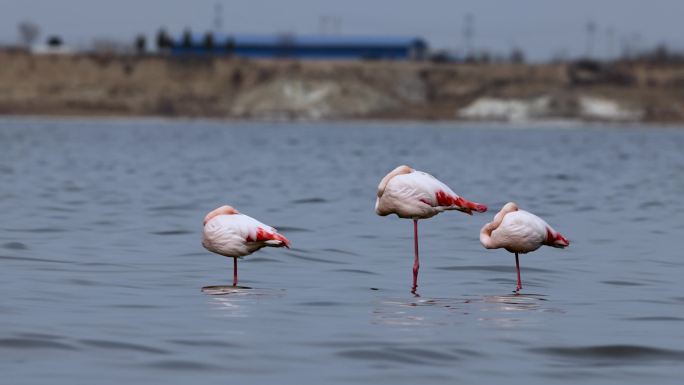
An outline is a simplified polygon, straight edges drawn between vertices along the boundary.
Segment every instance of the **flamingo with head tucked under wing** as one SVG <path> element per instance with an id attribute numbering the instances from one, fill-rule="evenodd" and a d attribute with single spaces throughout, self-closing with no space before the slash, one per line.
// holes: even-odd
<path id="1" fill-rule="evenodd" d="M 378 187 L 375 210 L 378 215 L 384 216 L 395 213 L 398 217 L 412 219 L 414 223 L 414 246 L 415 256 L 413 270 L 413 280 L 412 293 L 416 293 L 419 265 L 418 240 L 418 220 L 432 217 L 446 210 L 459 210 L 472 216 L 472 211 L 483 213 L 487 210 L 487 206 L 466 200 L 455 193 L 446 185 L 428 173 L 416 170 L 404 165 L 396 168 L 383 178 Z"/>
<path id="2" fill-rule="evenodd" d="M 518 254 L 530 252 L 536 250 L 543 245 L 551 246 L 557 248 L 564 248 L 569 246 L 569 241 L 539 217 L 524 210 L 520 210 L 515 203 L 509 201 L 495 216 L 493 221 L 484 225 L 480 233 L 480 240 L 483 246 L 488 249 L 504 248 L 508 251 L 515 254 L 516 260 L 517 280 L 516 293 L 522 289 Z"/>
<path id="3" fill-rule="evenodd" d="M 231 206 L 222 206 L 206 214 L 204 221 L 204 225 L 202 245 L 209 251 L 234 259 L 233 287 L 236 287 L 238 282 L 237 265 L 237 259 L 250 254 L 264 247 L 290 247 L 290 241 L 277 232 L 275 228 L 264 224 L 251 217 L 240 213 Z"/>

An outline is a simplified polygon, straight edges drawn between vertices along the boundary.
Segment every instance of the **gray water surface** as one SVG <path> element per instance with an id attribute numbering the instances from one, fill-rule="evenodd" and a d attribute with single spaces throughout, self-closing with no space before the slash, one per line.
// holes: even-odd
<path id="1" fill-rule="evenodd" d="M 401 384 L 505 383 L 510 384 L 601 383 L 681 383 L 684 364 L 684 303 L 682 241 L 684 234 L 684 130 L 648 127 L 491 127 L 483 125 L 368 123 L 277 124 L 197 121 L 2 119 L 0 131 L 0 382 L 10 384 L 233 383 L 253 384 L 352 383 Z M 412 226 L 411 221 L 374 215 L 375 186 L 390 169 L 404 163 L 433 174 L 466 198 L 490 205 L 490 213 L 471 216 L 451 211 L 420 223 L 421 248 L 420 297 L 411 296 Z M 254 288 L 218 297 L 201 293 L 202 286 L 230 284 L 233 261 L 204 251 L 200 242 L 203 215 L 220 204 L 228 204 L 278 229 L 292 241 L 293 249 L 264 249 L 240 262 L 241 283 Z M 544 248 L 522 257 L 523 296 L 511 295 L 515 284 L 514 257 L 503 250 L 484 250 L 478 242 L 479 229 L 509 199 L 542 217 L 572 241 L 569 249 Z"/>

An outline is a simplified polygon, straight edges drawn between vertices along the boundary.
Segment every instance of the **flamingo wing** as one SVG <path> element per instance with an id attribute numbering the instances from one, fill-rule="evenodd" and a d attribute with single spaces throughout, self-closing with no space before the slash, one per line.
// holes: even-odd
<path id="1" fill-rule="evenodd" d="M 262 223 L 255 219 L 243 214 L 236 214 L 232 215 L 218 215 L 211 219 L 204 227 L 204 236 L 203 245 L 211 251 L 224 255 L 234 257 L 245 256 L 265 246 L 284 246 L 289 247 L 289 241 L 272 227 Z"/>
<path id="2" fill-rule="evenodd" d="M 282 235 L 278 233 L 275 229 L 269 226 L 264 227 L 258 227 L 254 238 L 250 238 L 251 241 L 259 243 L 263 243 L 265 246 L 278 247 L 290 247 L 290 243 L 288 239 Z"/>
<path id="3" fill-rule="evenodd" d="M 491 236 L 497 244 L 512 252 L 524 253 L 536 250 L 546 242 L 548 225 L 540 218 L 535 215 L 523 210 L 518 210 L 505 215 L 500 225 L 493 231 Z"/>
<path id="4" fill-rule="evenodd" d="M 231 257 L 240 257 L 251 253 L 246 246 L 246 238 L 249 233 L 249 229 L 244 225 L 243 221 L 239 220 L 236 215 L 218 215 L 213 217 L 204 225 L 203 238 L 203 246 L 212 252 Z"/>
<path id="5" fill-rule="evenodd" d="M 416 178 L 416 171 L 395 176 L 387 182 L 382 194 L 376 201 L 376 213 L 380 215 L 396 214 L 400 217 L 405 218 L 428 218 L 433 216 L 440 212 L 429 203 L 432 194 L 430 189 L 420 182 L 420 178 Z"/>
<path id="6" fill-rule="evenodd" d="M 289 242 L 285 237 L 278 233 L 274 227 L 265 224 L 253 218 L 246 215 L 241 215 L 242 218 L 239 218 L 240 224 L 243 231 L 242 233 L 245 237 L 245 241 L 249 243 L 262 243 L 266 246 L 284 246 L 289 247 Z"/>
<path id="7" fill-rule="evenodd" d="M 421 198 L 422 202 L 440 210 L 457 210 L 472 215 L 472 211 L 483 212 L 487 210 L 486 206 L 469 201 L 461 197 L 457 194 L 447 185 L 430 174 L 421 171 L 417 171 L 409 175 L 413 177 L 414 181 L 414 185 L 420 186 L 422 192 L 425 196 Z"/>

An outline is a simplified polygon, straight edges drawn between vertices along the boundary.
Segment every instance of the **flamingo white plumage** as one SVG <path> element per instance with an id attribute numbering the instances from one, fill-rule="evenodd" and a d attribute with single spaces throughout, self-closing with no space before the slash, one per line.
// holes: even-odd
<path id="1" fill-rule="evenodd" d="M 289 240 L 277 232 L 275 228 L 264 224 L 255 219 L 240 213 L 231 206 L 222 206 L 206 214 L 204 224 L 202 245 L 209 251 L 234 259 L 233 286 L 237 286 L 238 281 L 237 266 L 237 259 L 250 254 L 264 247 L 285 247 L 289 248 L 290 244 Z"/>
<path id="2" fill-rule="evenodd" d="M 384 216 L 394 214 L 401 218 L 413 219 L 414 225 L 414 246 L 415 256 L 413 270 L 413 280 L 412 293 L 416 293 L 419 265 L 418 238 L 418 220 L 430 218 L 446 210 L 457 210 L 472 215 L 472 211 L 483 213 L 487 210 L 487 206 L 469 201 L 457 195 L 453 190 L 430 174 L 403 165 L 396 168 L 384 177 L 378 186 L 375 210 L 378 215 Z"/>
<path id="3" fill-rule="evenodd" d="M 569 241 L 539 217 L 524 210 L 520 210 L 515 203 L 509 201 L 495 216 L 492 222 L 485 224 L 480 231 L 480 240 L 483 246 L 488 249 L 504 248 L 508 251 L 515 254 L 516 260 L 517 280 L 516 293 L 522 289 L 518 254 L 534 251 L 544 245 L 559 248 L 569 247 Z"/>

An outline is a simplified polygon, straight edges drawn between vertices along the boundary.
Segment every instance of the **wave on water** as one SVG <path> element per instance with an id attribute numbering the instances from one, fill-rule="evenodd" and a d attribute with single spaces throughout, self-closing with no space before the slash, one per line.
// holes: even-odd
<path id="1" fill-rule="evenodd" d="M 25 250 L 28 248 L 27 247 L 24 243 L 18 242 L 8 242 L 4 244 L 3 243 L 3 247 L 10 250 Z"/>
<path id="2" fill-rule="evenodd" d="M 291 203 L 294 204 L 312 204 L 325 203 L 329 201 L 324 198 L 318 197 L 310 197 L 312 198 L 307 198 L 292 200 Z"/>
<path id="3" fill-rule="evenodd" d="M 303 256 L 293 252 L 287 252 L 283 253 L 286 254 L 290 257 L 311 262 L 314 262 L 330 264 L 344 265 L 348 265 L 350 263 L 333 260 L 331 260 L 320 258 Z"/>
<path id="4" fill-rule="evenodd" d="M 601 281 L 602 283 L 614 286 L 644 286 L 644 284 L 642 283 L 637 282 L 633 281 L 611 280 L 607 280 L 605 281 Z"/>
<path id="5" fill-rule="evenodd" d="M 633 317 L 623 318 L 624 320 L 631 321 L 668 321 L 666 322 L 675 321 L 684 321 L 684 317 L 664 316 L 645 316 L 643 317 Z"/>
<path id="6" fill-rule="evenodd" d="M 359 269 L 336 269 L 331 271 L 334 271 L 332 272 L 347 273 L 357 274 L 370 275 L 377 275 L 379 274 L 371 271 Z"/>
<path id="7" fill-rule="evenodd" d="M 182 235 L 191 234 L 194 232 L 187 230 L 166 230 L 164 231 L 159 231 L 151 232 L 150 234 L 163 236 Z"/>
<path id="8" fill-rule="evenodd" d="M 137 344 L 125 342 L 105 340 L 92 340 L 91 339 L 78 341 L 82 344 L 87 346 L 109 350 L 123 350 L 127 351 L 148 353 L 159 354 L 168 354 L 168 351 L 153 347 Z"/>
<path id="9" fill-rule="evenodd" d="M 457 354 L 433 349 L 416 348 L 395 346 L 380 347 L 361 349 L 350 349 L 339 351 L 336 355 L 346 358 L 371 362 L 379 362 L 399 364 L 413 364 L 434 366 L 437 365 L 448 365 L 454 362 L 461 360 L 461 356 Z"/>
<path id="10" fill-rule="evenodd" d="M 40 262 L 67 264 L 71 263 L 73 262 L 67 261 L 56 260 L 50 259 L 41 258 L 27 257 L 5 256 L 0 255 L 0 260 L 15 260 L 19 261 L 36 262 Z"/>
<path id="11" fill-rule="evenodd" d="M 632 364 L 636 362 L 653 361 L 684 361 L 684 351 L 667 349 L 638 345 L 595 345 L 593 346 L 563 347 L 552 347 L 530 348 L 529 351 L 545 355 L 549 355 L 565 359 L 598 365 L 613 364 L 617 365 L 622 364 Z"/>
<path id="12" fill-rule="evenodd" d="M 476 271 L 497 272 L 506 273 L 515 272 L 515 265 L 470 265 L 468 266 L 451 266 L 437 267 L 437 269 L 451 271 Z M 523 270 L 527 272 L 550 273 L 555 273 L 555 271 L 546 269 L 531 267 L 522 267 Z"/>
<path id="13" fill-rule="evenodd" d="M 0 349 L 7 349 L 11 350 L 20 349 L 46 349 L 69 350 L 79 350 L 75 347 L 65 343 L 56 341 L 52 338 L 4 338 L 0 340 Z"/>
<path id="14" fill-rule="evenodd" d="M 290 226 L 274 226 L 279 232 L 284 233 L 306 232 L 311 232 L 311 230 L 303 228 Z"/>

